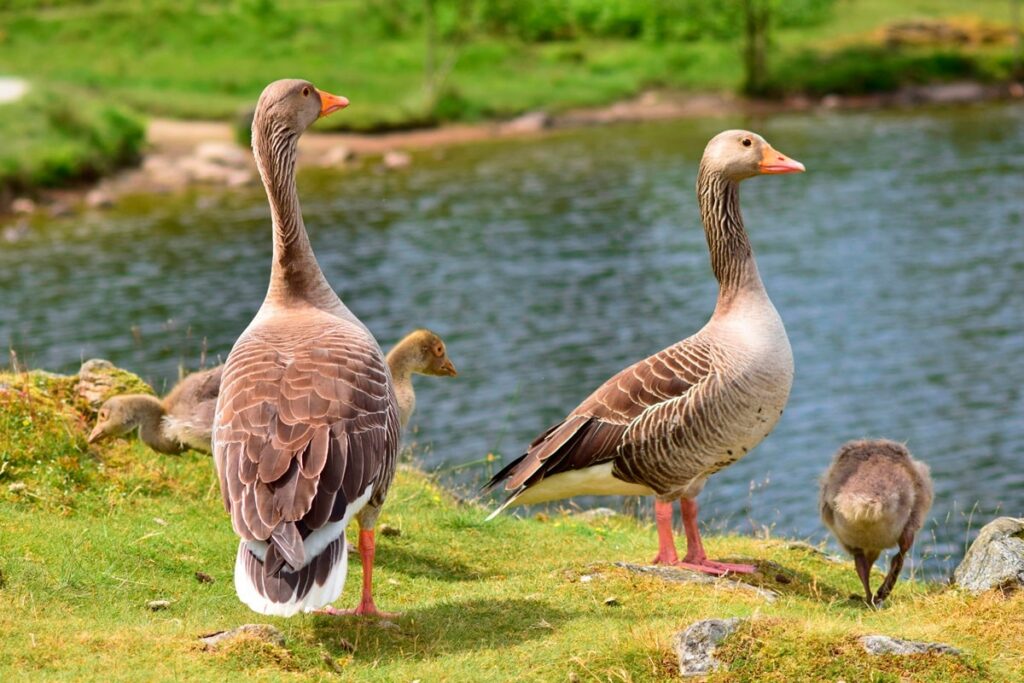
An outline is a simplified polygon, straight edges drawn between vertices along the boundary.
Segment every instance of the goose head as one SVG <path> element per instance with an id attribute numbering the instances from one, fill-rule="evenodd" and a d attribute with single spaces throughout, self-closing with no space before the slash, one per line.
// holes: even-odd
<path id="1" fill-rule="evenodd" d="M 432 376 L 457 376 L 457 370 L 447 354 L 445 343 L 436 333 L 425 329 L 419 329 L 411 333 L 399 343 L 398 349 L 402 350 L 400 362 L 405 365 L 406 369 L 413 373 Z"/>
<path id="2" fill-rule="evenodd" d="M 253 122 L 254 132 L 257 126 L 266 127 L 278 134 L 283 133 L 296 137 L 302 133 L 316 120 L 346 107 L 349 103 L 348 99 L 319 90 L 308 81 L 299 79 L 283 79 L 269 84 L 263 91 L 257 104 Z M 275 124 L 268 127 L 266 123 Z"/>
<path id="3" fill-rule="evenodd" d="M 803 164 L 778 152 L 761 135 L 743 130 L 727 130 L 712 138 L 705 149 L 701 164 L 708 170 L 716 172 L 733 181 L 737 182 L 757 175 L 805 172 L 805 168 Z"/>
<path id="4" fill-rule="evenodd" d="M 141 424 L 142 416 L 137 403 L 131 396 L 115 396 L 103 403 L 99 411 L 97 422 L 87 439 L 89 444 L 95 443 L 106 438 L 120 436 L 130 432 Z"/>

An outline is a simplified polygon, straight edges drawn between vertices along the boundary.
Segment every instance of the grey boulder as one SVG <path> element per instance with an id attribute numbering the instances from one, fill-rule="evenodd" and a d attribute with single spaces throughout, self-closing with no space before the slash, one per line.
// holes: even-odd
<path id="1" fill-rule="evenodd" d="M 954 583 L 959 587 L 975 594 L 994 588 L 1010 591 L 1024 586 L 1024 518 L 1000 517 L 984 526 L 954 573 Z"/>

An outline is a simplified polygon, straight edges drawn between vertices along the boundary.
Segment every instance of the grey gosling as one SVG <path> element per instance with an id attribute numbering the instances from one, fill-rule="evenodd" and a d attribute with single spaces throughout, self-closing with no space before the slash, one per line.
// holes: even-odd
<path id="1" fill-rule="evenodd" d="M 869 604 L 879 605 L 888 597 L 902 569 L 905 554 L 909 551 L 932 505 L 933 487 L 927 465 L 914 459 L 906 447 L 890 440 L 860 440 L 847 442 L 840 448 L 821 481 L 820 504 L 822 520 L 843 547 L 852 555 Z M 873 598 L 870 586 L 870 569 L 882 551 L 893 546 L 899 547 L 892 557 L 889 572 Z"/>
<path id="2" fill-rule="evenodd" d="M 126 394 L 113 397 L 104 402 L 99 411 L 97 422 L 88 438 L 88 443 L 96 443 L 108 437 L 125 435 L 138 428 L 140 439 L 154 450 L 166 454 L 177 455 L 190 448 L 209 454 L 211 450 L 211 431 L 215 407 L 220 387 L 222 365 L 191 374 L 180 381 L 164 399 L 142 394 Z"/>

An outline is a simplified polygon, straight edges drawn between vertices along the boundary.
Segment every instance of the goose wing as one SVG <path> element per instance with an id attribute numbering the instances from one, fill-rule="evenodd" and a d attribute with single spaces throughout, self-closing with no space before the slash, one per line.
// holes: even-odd
<path id="1" fill-rule="evenodd" d="M 329 523 L 347 519 L 346 509 L 372 489 L 382 496 L 392 476 L 398 444 L 398 418 L 394 395 L 380 349 L 364 330 L 334 318 L 330 323 L 316 322 L 321 336 L 290 344 L 288 325 L 275 331 L 251 330 L 238 340 L 225 367 L 215 423 L 214 454 L 225 505 L 237 534 L 244 540 L 267 542 L 265 570 L 271 575 L 286 563 L 295 571 L 307 562 L 303 539 Z"/>
<path id="2" fill-rule="evenodd" d="M 670 412 L 685 404 L 694 389 L 706 381 L 712 372 L 711 349 L 702 338 L 691 337 L 630 366 L 608 380 L 585 400 L 561 422 L 551 427 L 532 442 L 525 453 L 494 476 L 485 487 L 492 488 L 507 479 L 504 489 L 517 493 L 547 476 L 601 464 L 627 454 L 634 457 L 641 452 L 664 413 Z"/>

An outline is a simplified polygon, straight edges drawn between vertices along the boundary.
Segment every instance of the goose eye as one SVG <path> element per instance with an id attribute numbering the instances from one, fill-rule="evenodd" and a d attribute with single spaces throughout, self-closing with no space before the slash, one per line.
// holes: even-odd
<path id="1" fill-rule="evenodd" d="M 310 90 L 308 86 L 304 86 L 302 90 L 302 94 L 304 97 L 308 97 L 310 93 Z"/>
<path id="2" fill-rule="evenodd" d="M 742 141 L 743 146 L 748 147 L 752 146 L 752 140 L 748 138 L 744 138 Z"/>

